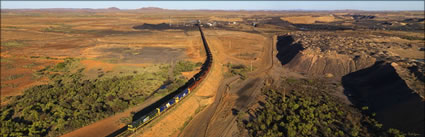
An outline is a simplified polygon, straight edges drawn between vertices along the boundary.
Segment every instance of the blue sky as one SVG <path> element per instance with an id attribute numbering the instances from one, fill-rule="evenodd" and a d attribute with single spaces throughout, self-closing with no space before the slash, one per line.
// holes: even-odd
<path id="1" fill-rule="evenodd" d="M 116 7 L 122 9 L 136 9 L 144 7 L 158 7 L 168 9 L 208 9 L 231 10 L 308 10 L 342 10 L 346 9 L 367 10 L 424 10 L 424 1 L 1 1 L 1 9 L 20 9 L 27 8 L 31 9 L 48 8 L 101 8 Z"/>

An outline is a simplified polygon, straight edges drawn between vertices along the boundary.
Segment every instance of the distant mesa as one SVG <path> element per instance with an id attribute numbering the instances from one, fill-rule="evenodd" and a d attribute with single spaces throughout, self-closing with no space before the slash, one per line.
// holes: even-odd
<path id="1" fill-rule="evenodd" d="M 107 8 L 107 10 L 121 10 L 119 8 L 115 7 L 111 7 Z"/>

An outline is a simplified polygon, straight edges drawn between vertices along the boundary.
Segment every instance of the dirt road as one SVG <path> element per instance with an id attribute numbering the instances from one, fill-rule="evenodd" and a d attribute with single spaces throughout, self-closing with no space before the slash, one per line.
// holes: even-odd
<path id="1" fill-rule="evenodd" d="M 216 98 L 213 103 L 203 111 L 194 117 L 194 118 L 183 131 L 179 136 L 186 137 L 220 136 L 233 136 L 239 134 L 234 134 L 237 130 L 236 116 L 239 111 L 244 111 L 249 104 L 255 102 L 255 97 L 260 90 L 258 89 L 262 87 L 263 82 L 267 76 L 267 72 L 273 67 L 273 61 L 274 55 L 273 51 L 274 43 L 274 36 L 269 36 L 269 40 L 265 44 L 264 51 L 259 60 L 254 62 L 264 67 L 262 67 L 248 74 L 248 79 L 244 80 L 240 80 L 238 76 L 231 77 L 223 80 L 221 82 L 216 95 Z M 211 39 L 213 38 L 214 30 L 211 30 L 204 34 Z"/>

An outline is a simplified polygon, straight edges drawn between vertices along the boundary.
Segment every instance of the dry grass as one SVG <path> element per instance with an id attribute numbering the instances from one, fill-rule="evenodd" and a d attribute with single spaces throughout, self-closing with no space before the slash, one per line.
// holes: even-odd
<path id="1" fill-rule="evenodd" d="M 392 47 L 387 50 L 395 56 L 399 56 L 405 58 L 421 59 L 425 59 L 425 53 L 422 51 L 417 50 L 417 48 L 413 48 L 405 49 L 398 47 Z"/>
<path id="2" fill-rule="evenodd" d="M 46 66 L 54 64 L 60 62 L 60 60 L 37 59 L 29 59 L 18 57 L 12 57 L 2 56 L 1 71 L 1 86 L 2 84 L 1 92 L 2 98 L 9 96 L 13 96 L 20 95 L 21 91 L 32 86 L 46 83 L 47 79 L 43 77 L 35 77 L 33 74 L 35 71 L 43 68 Z"/>
<path id="3" fill-rule="evenodd" d="M 285 17 L 281 17 L 281 20 L 287 21 L 294 24 L 313 24 L 319 22 L 333 22 L 338 20 L 333 17 L 335 16 L 331 16 L 327 15 L 329 16 L 321 16 L 317 17 L 309 16 L 301 16 Z"/>
<path id="4" fill-rule="evenodd" d="M 229 31 L 212 31 L 218 35 L 212 38 L 213 39 L 219 39 L 214 41 L 219 42 L 221 43 L 219 48 L 223 50 L 219 50 L 223 52 L 224 52 L 226 56 L 232 59 L 234 59 L 234 62 L 247 62 L 251 60 L 254 60 L 260 56 L 257 55 L 261 55 L 261 51 L 263 53 L 264 43 L 266 39 L 264 36 L 257 34 L 243 32 Z"/>
<path id="5" fill-rule="evenodd" d="M 168 22 L 168 18 L 171 13 L 158 13 L 140 14 L 140 12 L 126 12 L 122 11 L 114 13 L 102 12 L 97 13 L 79 12 L 56 12 L 38 11 L 39 12 L 10 13 L 2 13 L 1 36 L 2 76 L 2 84 L 8 84 L 0 90 L 3 96 L 11 96 L 20 95 L 23 90 L 37 81 L 31 77 L 33 72 L 49 64 L 51 65 L 57 63 L 55 60 L 30 58 L 32 56 L 58 58 L 72 57 L 75 58 L 83 58 L 82 63 L 87 70 L 96 69 L 101 69 L 107 71 L 114 71 L 115 66 L 143 66 L 151 64 L 131 64 L 125 63 L 117 64 L 113 64 L 92 59 L 103 54 L 96 49 L 104 47 L 123 47 L 136 48 L 149 46 L 154 47 L 185 48 L 188 59 L 191 60 L 201 61 L 204 57 L 200 56 L 200 37 L 197 31 L 190 31 L 185 33 L 182 31 L 154 31 L 150 32 L 135 30 L 131 27 L 145 23 L 150 23 L 155 24 Z M 13 80 L 6 80 L 8 76 L 15 75 L 19 72 L 25 75 L 12 81 Z M 8 58 L 19 58 L 17 61 L 5 63 L 2 61 Z M 174 22 L 188 20 L 176 18 Z M 42 64 L 37 66 L 27 65 L 33 63 Z"/>
<path id="6" fill-rule="evenodd" d="M 209 18 L 211 19 L 209 20 L 216 21 L 221 21 L 232 22 L 236 22 L 243 21 L 243 20 L 242 18 L 232 17 L 227 17 L 217 16 L 213 16 Z"/>

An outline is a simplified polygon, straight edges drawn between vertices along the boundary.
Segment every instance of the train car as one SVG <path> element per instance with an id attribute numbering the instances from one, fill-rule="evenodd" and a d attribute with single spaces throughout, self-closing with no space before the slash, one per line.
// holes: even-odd
<path id="1" fill-rule="evenodd" d="M 172 98 L 165 103 L 160 107 L 159 108 L 160 112 L 162 112 L 166 110 L 172 106 L 177 102 L 178 102 L 179 98 L 178 100 L 178 95 L 176 95 L 176 96 Z M 183 89 L 182 91 L 184 91 Z"/>
<path id="2" fill-rule="evenodd" d="M 176 102 L 176 98 L 174 98 L 170 100 L 168 104 L 170 105 L 174 105 Z"/>
<path id="3" fill-rule="evenodd" d="M 166 110 L 167 108 L 167 106 L 165 104 L 163 105 L 159 108 L 160 110 L 160 112 L 162 112 Z"/>
<path id="4" fill-rule="evenodd" d="M 183 93 L 184 94 L 186 94 L 186 95 L 189 94 L 191 92 L 190 89 L 189 90 L 188 88 L 184 90 Z M 184 96 L 186 96 L 184 95 L 182 95 Z"/>
<path id="5" fill-rule="evenodd" d="M 177 98 L 180 100 L 188 94 L 190 93 L 190 89 L 188 88 L 186 88 L 183 92 L 177 95 Z"/>

